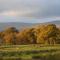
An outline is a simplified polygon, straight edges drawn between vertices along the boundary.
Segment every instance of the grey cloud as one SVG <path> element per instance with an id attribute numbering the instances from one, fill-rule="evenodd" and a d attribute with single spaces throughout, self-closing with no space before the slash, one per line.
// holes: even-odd
<path id="1" fill-rule="evenodd" d="M 0 0 L 0 13 L 1 13 L 5 11 L 11 11 L 9 10 L 18 11 L 23 11 L 23 12 L 27 10 L 27 11 L 30 10 L 34 12 L 32 12 L 27 14 L 27 13 L 22 16 L 25 17 L 37 17 L 35 18 L 42 17 L 47 17 L 56 16 L 60 16 L 60 0 Z"/>

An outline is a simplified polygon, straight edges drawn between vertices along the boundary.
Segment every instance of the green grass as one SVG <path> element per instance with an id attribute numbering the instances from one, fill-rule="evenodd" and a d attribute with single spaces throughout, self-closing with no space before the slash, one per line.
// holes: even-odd
<path id="1" fill-rule="evenodd" d="M 28 45 L 4 45 L 0 46 L 0 60 L 25 60 L 23 59 L 28 60 L 32 60 L 36 59 L 37 60 L 37 59 L 46 60 L 60 60 L 60 45 L 45 45 L 35 44 L 32 44 Z"/>

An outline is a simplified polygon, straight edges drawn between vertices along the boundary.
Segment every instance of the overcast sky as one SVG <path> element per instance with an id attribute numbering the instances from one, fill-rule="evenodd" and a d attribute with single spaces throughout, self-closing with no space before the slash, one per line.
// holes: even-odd
<path id="1" fill-rule="evenodd" d="M 56 20 L 60 20 L 60 0 L 0 0 L 0 22 L 29 22 L 27 23 L 34 22 L 32 23 L 40 22 L 44 22 Z"/>

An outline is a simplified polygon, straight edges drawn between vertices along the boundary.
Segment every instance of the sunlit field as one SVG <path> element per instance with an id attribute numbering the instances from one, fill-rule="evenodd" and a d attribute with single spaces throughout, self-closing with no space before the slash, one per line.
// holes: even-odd
<path id="1" fill-rule="evenodd" d="M 3 46 L 5 45 L 1 46 L 0 47 L 0 60 L 60 60 L 60 45 L 44 45 L 36 44 L 32 44 L 30 45 L 7 45 Z"/>

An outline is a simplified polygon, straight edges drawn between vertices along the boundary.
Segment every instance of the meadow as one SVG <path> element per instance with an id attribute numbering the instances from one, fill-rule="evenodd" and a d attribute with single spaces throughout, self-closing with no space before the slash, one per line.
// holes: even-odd
<path id="1" fill-rule="evenodd" d="M 34 44 L 31 44 L 27 45 L 4 45 L 0 46 L 0 60 L 60 60 L 60 45 L 46 45 Z"/>

